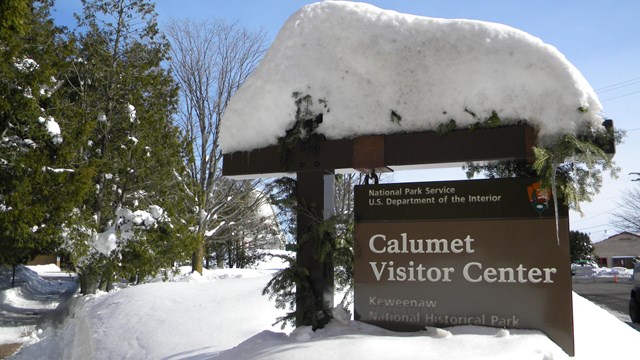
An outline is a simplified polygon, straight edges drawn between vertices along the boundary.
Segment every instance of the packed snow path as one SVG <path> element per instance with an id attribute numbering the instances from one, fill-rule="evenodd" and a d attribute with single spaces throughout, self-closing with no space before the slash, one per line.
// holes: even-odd
<path id="1" fill-rule="evenodd" d="M 16 271 L 15 287 L 11 288 L 12 272 L 11 268 L 0 268 L 0 345 L 15 342 L 16 336 L 27 337 L 35 330 L 37 324 L 44 320 L 45 316 L 54 312 L 59 304 L 71 297 L 77 290 L 78 285 L 75 276 L 60 272 L 59 268 L 53 265 L 46 266 L 18 267 Z"/>

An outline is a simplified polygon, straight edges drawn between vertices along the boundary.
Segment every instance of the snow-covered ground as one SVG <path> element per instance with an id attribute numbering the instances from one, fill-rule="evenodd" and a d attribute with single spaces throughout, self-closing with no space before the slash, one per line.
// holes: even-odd
<path id="1" fill-rule="evenodd" d="M 0 267 L 0 344 L 30 341 L 29 337 L 36 328 L 38 322 L 39 314 L 54 310 L 63 298 L 70 296 L 74 293 L 77 287 L 74 279 L 69 279 L 69 274 L 61 273 L 59 268 L 54 265 L 43 265 L 39 266 L 18 267 L 16 273 L 16 287 L 11 289 L 11 280 L 12 274 L 11 269 Z"/>
<path id="2" fill-rule="evenodd" d="M 326 328 L 315 332 L 306 327 L 282 330 L 271 324 L 282 314 L 267 297 L 261 295 L 261 290 L 274 272 L 283 265 L 277 258 L 260 264 L 257 269 L 230 269 L 206 271 L 203 276 L 184 273 L 167 282 L 159 281 L 86 297 L 74 297 L 43 322 L 14 329 L 8 326 L 0 328 L 0 343 L 25 342 L 25 346 L 11 359 L 319 359 L 335 358 L 366 359 L 564 359 L 569 357 L 540 331 L 502 329 L 471 326 L 463 326 L 444 329 L 430 329 L 414 333 L 396 333 L 352 320 L 344 310 L 336 309 L 335 318 Z M 576 353 L 575 359 L 621 358 L 637 352 L 640 334 L 608 312 L 578 295 L 573 294 Z M 23 284 L 17 289 L 3 290 L 0 294 L 4 308 L 8 305 L 49 308 L 55 304 L 51 295 L 34 301 L 37 290 L 49 294 L 59 280 L 45 280 L 30 268 L 22 268 Z M 31 290 L 29 297 L 25 295 L 26 288 Z"/>

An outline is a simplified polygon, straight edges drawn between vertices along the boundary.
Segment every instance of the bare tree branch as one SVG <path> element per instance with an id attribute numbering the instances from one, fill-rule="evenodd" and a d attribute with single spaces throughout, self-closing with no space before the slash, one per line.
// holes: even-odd
<path id="1" fill-rule="evenodd" d="M 622 202 L 618 203 L 618 209 L 612 214 L 614 219 L 612 225 L 621 231 L 626 231 L 638 234 L 640 231 L 640 185 L 635 185 L 632 189 L 624 193 L 622 197 Z"/>
<path id="2" fill-rule="evenodd" d="M 177 120 L 178 124 L 191 147 L 192 154 L 187 160 L 190 177 L 190 192 L 194 195 L 193 202 L 194 214 L 197 218 L 196 230 L 202 240 L 200 246 L 200 253 L 194 256 L 194 271 L 201 271 L 204 248 L 205 234 L 214 229 L 222 229 L 221 224 L 244 224 L 247 217 L 255 217 L 257 205 L 251 195 L 256 186 L 256 182 L 230 180 L 222 177 L 221 168 L 222 154 L 218 144 L 220 124 L 230 98 L 256 67 L 264 52 L 265 33 L 261 31 L 253 33 L 235 24 L 230 24 L 220 21 L 192 22 L 188 20 L 174 20 L 167 26 L 167 33 L 172 45 L 171 68 L 181 87 L 181 109 Z"/>

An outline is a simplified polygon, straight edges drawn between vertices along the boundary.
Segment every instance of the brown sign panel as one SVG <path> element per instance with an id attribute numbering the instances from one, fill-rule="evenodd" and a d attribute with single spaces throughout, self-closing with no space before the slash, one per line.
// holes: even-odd
<path id="1" fill-rule="evenodd" d="M 355 319 L 397 331 L 416 331 L 428 326 L 478 325 L 505 328 L 536 329 L 543 331 L 570 355 L 574 354 L 572 307 L 568 236 L 568 209 L 559 205 L 558 229 L 552 200 L 546 192 L 540 190 L 532 179 L 488 180 L 374 185 L 357 186 L 355 192 Z"/>

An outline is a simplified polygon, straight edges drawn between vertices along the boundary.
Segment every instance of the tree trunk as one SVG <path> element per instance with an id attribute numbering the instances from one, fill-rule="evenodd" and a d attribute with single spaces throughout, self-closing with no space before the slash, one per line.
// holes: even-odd
<path id="1" fill-rule="evenodd" d="M 108 261 L 101 273 L 99 277 L 99 288 L 101 291 L 110 292 L 113 288 L 114 267 L 115 265 Z"/>
<path id="2" fill-rule="evenodd" d="M 103 272 L 101 278 L 100 276 L 99 286 L 98 288 L 102 291 L 108 292 L 112 290 L 113 288 L 113 274 L 112 272 L 108 270 Z"/>
<path id="3" fill-rule="evenodd" d="M 114 278 L 113 273 L 109 273 L 109 276 L 106 281 L 106 287 L 105 291 L 109 292 L 109 291 L 113 290 L 114 285 L 113 284 L 113 280 Z"/>
<path id="4" fill-rule="evenodd" d="M 96 294 L 98 287 L 98 283 L 96 274 L 91 271 L 86 272 L 79 273 L 80 290 L 82 295 Z"/>
<path id="5" fill-rule="evenodd" d="M 220 249 L 220 250 L 216 252 L 216 266 L 221 269 L 224 268 L 224 260 L 225 258 L 224 253 L 222 249 Z"/>
<path id="6" fill-rule="evenodd" d="M 12 265 L 12 279 L 11 288 L 14 288 L 15 286 L 15 281 L 16 269 L 16 265 L 14 265 L 16 264 Z"/>
<path id="7" fill-rule="evenodd" d="M 197 247 L 192 257 L 192 272 L 197 272 L 201 274 L 203 273 L 203 259 L 205 254 L 204 237 L 202 234 L 197 234 Z"/>

